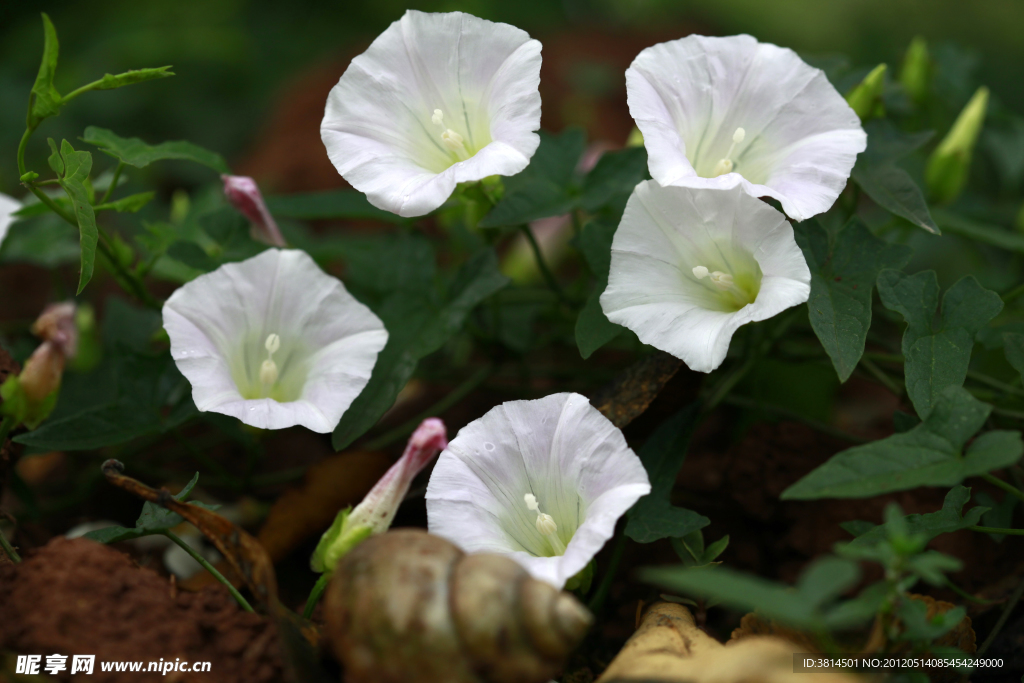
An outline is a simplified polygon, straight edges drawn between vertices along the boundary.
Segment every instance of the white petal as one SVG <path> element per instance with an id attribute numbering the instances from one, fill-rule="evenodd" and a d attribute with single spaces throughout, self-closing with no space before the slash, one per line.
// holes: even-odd
<path id="1" fill-rule="evenodd" d="M 610 321 L 629 327 L 644 342 L 681 358 L 693 371 L 710 372 L 724 361 L 732 335 L 742 324 L 766 319 L 809 299 L 810 272 L 794 238 L 792 228 L 781 213 L 737 187 L 729 190 L 704 190 L 681 187 L 661 187 L 655 180 L 638 184 L 630 198 L 613 240 L 609 283 L 599 302 Z M 721 309 L 706 280 L 697 280 L 692 268 L 700 266 L 732 272 L 743 267 L 734 261 L 744 253 L 753 257 L 763 274 L 756 299 L 736 312 Z M 717 245 L 731 245 L 731 250 Z"/>
<path id="2" fill-rule="evenodd" d="M 368 381 L 376 358 L 388 339 L 382 323 L 369 309 L 354 299 L 337 279 L 325 274 L 304 251 L 269 249 L 243 262 L 227 264 L 182 286 L 168 299 L 163 310 L 164 326 L 171 338 L 171 352 L 179 369 L 191 383 L 197 409 L 231 415 L 256 428 L 277 429 L 300 424 L 316 432 L 330 432 Z M 266 353 L 264 343 L 269 333 L 281 336 L 282 348 L 275 356 L 283 382 L 288 382 L 296 395 L 294 399 L 280 402 L 271 398 L 244 398 L 238 382 L 245 377 L 254 382 Z"/>
<path id="3" fill-rule="evenodd" d="M 21 203 L 13 198 L 0 193 L 0 245 L 1 247 L 10 226 L 15 220 L 12 214 L 21 209 Z"/>
<path id="4" fill-rule="evenodd" d="M 559 587 L 584 568 L 613 534 L 616 521 L 641 497 L 651 491 L 647 475 L 638 458 L 628 447 L 620 431 L 578 394 L 562 393 L 531 401 L 515 401 L 502 404 L 462 429 L 439 458 L 430 479 L 426 496 L 429 531 L 449 539 L 468 552 L 501 552 L 518 561 L 536 577 Z M 523 497 L 527 492 L 535 495 L 543 511 L 555 518 L 561 538 L 569 541 L 564 556 L 538 557 L 548 546 L 536 527 L 536 513 L 528 510 Z"/>
<path id="5" fill-rule="evenodd" d="M 330 158 L 342 176 L 378 207 L 405 216 L 423 215 L 443 204 L 459 182 L 478 180 L 491 175 L 514 175 L 525 168 L 539 144 L 540 100 L 539 89 L 540 43 L 518 28 L 481 19 L 461 12 L 427 13 L 410 10 L 379 36 L 363 54 L 355 58 L 329 96 L 320 132 Z M 441 141 L 441 130 L 432 120 L 436 108 L 444 112 L 444 124 L 453 128 L 476 154 L 455 164 Z"/>
<path id="6" fill-rule="evenodd" d="M 845 186 L 857 156 L 866 146 L 866 136 L 855 113 L 829 82 L 822 71 L 808 66 L 792 51 L 742 35 L 722 38 L 694 36 L 656 45 L 641 52 L 626 72 L 629 109 L 644 137 L 652 177 L 663 185 L 723 189 L 739 186 L 753 196 L 770 196 L 779 200 L 788 216 L 800 221 L 829 209 Z M 735 164 L 734 172 L 709 178 L 719 160 L 727 157 L 737 128 L 746 130 L 731 159 Z"/>

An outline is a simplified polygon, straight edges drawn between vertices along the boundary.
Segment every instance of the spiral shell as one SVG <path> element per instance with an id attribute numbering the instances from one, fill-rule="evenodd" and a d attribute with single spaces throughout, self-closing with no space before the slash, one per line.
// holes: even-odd
<path id="1" fill-rule="evenodd" d="M 401 529 L 366 540 L 340 560 L 325 597 L 326 636 L 334 653 L 345 667 L 345 680 L 351 683 L 438 683 L 546 683 L 560 670 L 566 658 L 581 641 L 593 617 L 575 598 L 533 578 L 510 558 L 489 554 L 467 555 L 447 541 L 418 529 Z"/>

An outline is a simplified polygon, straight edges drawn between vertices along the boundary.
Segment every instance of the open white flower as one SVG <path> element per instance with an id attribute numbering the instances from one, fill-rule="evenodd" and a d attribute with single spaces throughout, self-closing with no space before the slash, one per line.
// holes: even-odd
<path id="1" fill-rule="evenodd" d="M 352 62 L 328 97 L 321 135 L 331 161 L 346 180 L 365 195 L 374 206 L 404 216 L 421 216 L 440 206 L 451 195 L 457 183 L 479 180 L 492 175 L 513 175 L 525 169 L 539 144 L 540 108 L 539 82 L 541 45 L 522 30 L 507 24 L 490 22 L 461 12 L 425 13 L 409 9 Z"/>
<path id="2" fill-rule="evenodd" d="M 704 190 L 681 187 L 662 187 L 654 180 L 639 184 L 629 199 L 612 244 L 609 284 L 599 300 L 607 318 L 634 331 L 640 340 L 680 358 L 693 370 L 710 373 L 724 361 L 732 335 L 745 323 L 767 319 L 788 308 L 807 301 L 810 291 L 810 273 L 804 257 L 795 241 L 792 228 L 781 213 L 737 187 L 726 190 Z"/>
<path id="3" fill-rule="evenodd" d="M 230 415 L 253 427 L 279 429 L 299 424 L 319 433 L 330 432 L 369 380 L 377 356 L 389 338 L 381 322 L 368 308 L 354 299 L 337 279 L 324 273 L 304 251 L 269 249 L 245 261 L 226 264 L 176 290 L 163 307 L 163 322 L 171 342 L 171 353 L 180 371 L 191 382 L 196 408 Z"/>
<path id="4" fill-rule="evenodd" d="M 536 400 L 504 402 L 462 429 L 440 456 L 430 478 L 426 496 L 429 530 L 455 543 L 467 552 L 493 552 L 505 554 L 523 565 L 532 575 L 561 589 L 565 582 L 583 570 L 614 532 L 616 521 L 641 497 L 650 492 L 650 483 L 641 461 L 627 445 L 621 431 L 578 394 L 560 393 Z"/>
<path id="5" fill-rule="evenodd" d="M 10 226 L 15 220 L 12 214 L 21 209 L 21 204 L 13 198 L 0 193 L 0 245 L 1 247 Z"/>
<path id="6" fill-rule="evenodd" d="M 643 136 L 652 177 L 663 185 L 722 189 L 740 186 L 753 197 L 769 196 L 778 200 L 789 217 L 801 221 L 829 209 L 844 188 L 858 154 L 866 149 L 866 135 L 856 114 L 819 69 L 808 66 L 791 50 L 758 41 L 751 36 L 711 37 L 695 35 L 643 49 L 626 72 L 628 106 Z"/>

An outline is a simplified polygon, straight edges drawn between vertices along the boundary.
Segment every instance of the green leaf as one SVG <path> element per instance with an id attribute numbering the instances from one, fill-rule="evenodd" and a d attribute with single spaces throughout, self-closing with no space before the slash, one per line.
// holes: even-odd
<path id="1" fill-rule="evenodd" d="M 372 427 L 393 404 L 398 394 L 412 375 L 420 359 L 436 351 L 453 335 L 461 329 L 469 312 L 477 305 L 508 284 L 510 280 L 499 271 L 497 257 L 491 248 L 477 253 L 462 266 L 450 288 L 446 303 L 438 308 L 427 296 L 404 291 L 394 293 L 377 312 L 389 332 L 388 343 L 378 357 L 370 381 L 342 418 L 334 431 L 332 441 L 336 451 L 345 448 Z"/>
<path id="2" fill-rule="evenodd" d="M 963 507 L 970 500 L 971 488 L 956 485 L 946 496 L 941 510 L 933 513 L 908 515 L 904 518 L 908 534 L 922 536 L 926 542 L 939 535 L 956 531 L 976 525 L 989 508 L 980 506 L 973 507 L 967 514 L 962 514 Z M 858 533 L 850 545 L 855 546 L 879 543 L 888 537 L 886 529 L 883 525 L 875 525 L 865 522 L 858 522 Z"/>
<path id="3" fill-rule="evenodd" d="M 618 200 L 624 201 L 636 186 L 648 177 L 648 161 L 645 147 L 635 147 L 605 152 L 585 178 L 579 204 L 588 211 L 593 212 Z"/>
<path id="4" fill-rule="evenodd" d="M 151 191 L 133 194 L 102 206 L 102 207 L 122 213 L 136 213 L 142 208 L 155 198 L 156 193 Z"/>
<path id="5" fill-rule="evenodd" d="M 901 314 L 908 325 L 902 340 L 902 350 L 905 357 L 905 377 L 907 392 L 918 414 L 924 419 L 928 416 L 937 397 L 949 386 L 961 386 L 965 380 L 976 334 L 1003 309 L 1002 301 L 996 293 L 981 287 L 973 276 L 965 277 L 952 286 L 943 296 L 941 318 L 937 326 L 933 323 L 938 305 L 939 285 L 934 271 L 921 272 L 911 276 L 891 269 L 879 274 L 878 284 L 881 300 L 886 307 Z"/>
<path id="6" fill-rule="evenodd" d="M 865 152 L 859 155 L 851 174 L 854 181 L 881 207 L 932 233 L 939 234 L 939 230 L 932 217 L 922 190 L 905 170 L 896 165 L 896 161 L 926 142 L 932 136 L 930 132 L 910 136 L 899 133 L 887 120 L 865 122 L 864 127 L 868 134 L 868 146 Z"/>
<path id="7" fill-rule="evenodd" d="M 957 607 L 944 613 L 937 614 L 931 619 L 927 618 L 928 606 L 923 600 L 905 599 L 898 604 L 896 613 L 903 625 L 903 630 L 899 637 L 905 640 L 931 642 L 947 633 L 959 624 L 966 615 L 966 609 L 962 607 Z"/>
<path id="8" fill-rule="evenodd" d="M 955 486 L 964 479 L 1017 463 L 1024 451 L 1019 432 L 993 431 L 981 435 L 963 452 L 964 443 L 983 425 L 992 407 L 979 401 L 961 387 L 950 386 L 939 396 L 930 415 L 919 425 L 909 431 L 840 452 L 784 491 L 780 498 L 787 500 L 806 500 L 826 498 L 859 498 L 924 486 Z"/>
<path id="9" fill-rule="evenodd" d="M 204 273 L 214 271 L 220 264 L 196 243 L 183 241 L 175 241 L 170 245 L 166 251 L 166 255 L 188 266 Z"/>
<path id="10" fill-rule="evenodd" d="M 808 306 L 811 325 L 829 356 L 841 381 L 845 382 L 856 367 L 863 353 L 871 319 L 871 303 L 873 287 L 880 271 L 886 268 L 901 268 L 910 260 L 911 250 L 905 246 L 888 244 L 872 235 L 859 219 L 853 218 L 833 238 L 813 220 L 795 225 L 796 239 L 804 254 L 811 272 L 811 290 Z"/>
<path id="11" fill-rule="evenodd" d="M 674 591 L 708 597 L 723 605 L 744 611 L 755 611 L 764 616 L 797 628 L 816 630 L 822 629 L 826 623 L 826 609 L 837 597 L 857 583 L 860 573 L 857 563 L 827 555 L 809 565 L 793 588 L 758 577 L 738 572 L 722 567 L 692 568 L 645 568 L 640 571 L 640 579 Z"/>
<path id="12" fill-rule="evenodd" d="M 99 90 L 114 89 L 126 86 L 176 75 L 168 70 L 172 68 L 171 66 L 162 66 L 164 67 L 148 68 L 136 70 L 130 70 L 117 75 L 105 74 L 91 89 Z"/>
<path id="13" fill-rule="evenodd" d="M 63 104 L 62 97 L 54 86 L 53 82 L 58 61 L 59 45 L 56 30 L 47 14 L 43 12 L 42 17 L 44 29 L 44 43 L 43 54 L 36 80 L 31 91 L 27 126 L 31 129 L 35 129 L 44 118 L 58 115 Z"/>
<path id="14" fill-rule="evenodd" d="M 271 196 L 265 198 L 266 205 L 271 214 L 280 218 L 290 218 L 306 220 L 333 219 L 339 218 L 375 220 L 392 223 L 404 223 L 408 220 L 389 212 L 373 207 L 363 193 L 350 190 L 331 191 Z"/>
<path id="15" fill-rule="evenodd" d="M 541 218 L 564 214 L 572 210 L 578 201 L 571 185 L 576 166 L 584 150 L 585 136 L 581 129 L 569 128 L 556 136 L 540 130 L 541 142 L 528 167 L 520 173 L 505 180 L 505 193 L 502 200 L 479 222 L 479 226 L 485 228 L 524 224 Z"/>
<path id="16" fill-rule="evenodd" d="M 67 140 L 62 140 L 59 158 L 62 177 L 57 179 L 70 199 L 76 220 L 79 226 L 81 258 L 80 275 L 77 294 L 81 294 L 93 275 L 95 256 L 98 240 L 98 230 L 87 184 L 92 166 L 92 154 L 85 151 L 76 151 Z M 51 140 L 51 148 L 55 146 Z"/>
<path id="17" fill-rule="evenodd" d="M 87 533 L 84 536 L 100 543 L 111 543 L 125 541 L 170 530 L 185 521 L 180 515 L 167 509 L 148 501 L 144 503 L 142 512 L 134 528 L 116 527 L 110 527 Z M 198 481 L 199 475 L 198 471 L 187 485 L 177 495 L 173 496 L 177 501 L 185 502 Z M 217 510 L 220 506 L 194 502 L 189 503 L 209 510 Z"/>
<path id="18" fill-rule="evenodd" d="M 584 359 L 588 358 L 598 349 L 623 331 L 622 327 L 608 320 L 601 307 L 599 299 L 607 285 L 611 254 L 611 244 L 616 228 L 615 224 L 606 220 L 597 219 L 588 223 L 575 241 L 576 246 L 582 251 L 595 280 L 594 285 L 583 308 L 578 315 L 575 330 L 576 341 L 581 355 Z"/>
<path id="19" fill-rule="evenodd" d="M 170 141 L 155 145 L 149 145 L 138 138 L 122 138 L 106 129 L 91 126 L 85 129 L 82 141 L 100 147 L 103 151 L 125 163 L 138 168 L 143 168 L 156 161 L 169 159 L 191 161 L 208 167 L 219 173 L 226 174 L 231 173 L 222 156 L 191 143 L 183 141 Z"/>
<path id="20" fill-rule="evenodd" d="M 685 456 L 698 412 L 696 404 L 692 404 L 678 412 L 667 420 L 651 435 L 638 454 L 647 472 L 652 488 L 651 493 L 639 500 L 629 512 L 625 533 L 629 538 L 641 543 L 648 543 L 667 537 L 683 537 L 708 525 L 711 521 L 696 512 L 671 505 L 670 497 L 677 475 Z"/>

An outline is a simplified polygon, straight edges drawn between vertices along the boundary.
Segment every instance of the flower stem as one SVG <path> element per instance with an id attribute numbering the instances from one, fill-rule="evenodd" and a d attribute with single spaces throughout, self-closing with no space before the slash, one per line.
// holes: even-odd
<path id="1" fill-rule="evenodd" d="M 252 607 L 232 584 L 211 564 L 200 554 L 183 540 L 171 531 L 167 530 L 161 533 L 171 540 L 184 550 L 197 562 L 227 588 L 229 592 L 235 599 L 243 610 L 250 612 L 254 612 Z"/>
<path id="2" fill-rule="evenodd" d="M 541 273 L 549 287 L 563 304 L 573 308 L 572 302 L 566 296 L 546 262 L 544 258 L 539 245 L 529 225 L 524 223 L 520 228 L 527 240 L 533 253 L 538 267 Z"/>
<path id="3" fill-rule="evenodd" d="M 882 384 L 892 393 L 897 396 L 901 396 L 904 392 L 897 382 L 890 377 L 872 361 L 866 357 L 862 357 L 860 363 L 870 374 Z"/>
<path id="4" fill-rule="evenodd" d="M 0 546 L 11 560 L 15 563 L 20 563 L 22 559 L 0 530 Z"/>
<path id="5" fill-rule="evenodd" d="M 1024 593 L 1024 580 L 1022 580 L 1008 600 L 998 620 L 989 633 L 977 652 L 979 656 L 985 653 L 1009 618 Z"/>
<path id="6" fill-rule="evenodd" d="M 624 554 L 627 538 L 623 530 L 619 533 L 607 568 L 601 582 L 595 592 L 592 598 L 588 604 L 588 608 L 592 613 L 597 614 L 602 609 L 610 590 L 613 581 L 617 573 L 618 567 Z"/>
<path id="7" fill-rule="evenodd" d="M 1004 528 L 1000 528 L 981 526 L 969 526 L 968 529 L 976 532 L 1003 535 L 1019 535 L 1024 536 L 1024 529 Z"/>
<path id="8" fill-rule="evenodd" d="M 104 195 L 97 204 L 97 206 L 105 204 L 108 200 L 117 186 L 119 180 L 125 165 L 123 161 L 119 161 L 110 184 Z"/>
<path id="9" fill-rule="evenodd" d="M 990 474 L 986 473 L 981 475 L 981 478 L 993 485 L 999 488 L 1023 501 L 1024 501 L 1024 492 L 1012 485 Z"/>
<path id="10" fill-rule="evenodd" d="M 492 364 L 488 364 L 478 370 L 461 384 L 436 403 L 422 413 L 393 429 L 388 431 L 365 444 L 366 450 L 379 450 L 412 433 L 426 418 L 438 416 L 457 404 L 487 379 L 494 372 L 495 368 Z"/>
<path id="11" fill-rule="evenodd" d="M 319 601 L 329 582 L 330 578 L 330 574 L 324 573 L 319 578 L 311 591 L 306 603 L 302 617 L 308 620 L 311 619 L 313 613 L 316 605 Z"/>
<path id="12" fill-rule="evenodd" d="M 998 601 L 984 600 L 979 598 L 969 593 L 957 585 L 947 577 L 945 586 L 961 597 L 965 599 L 980 605 L 985 605 L 994 604 Z"/>

